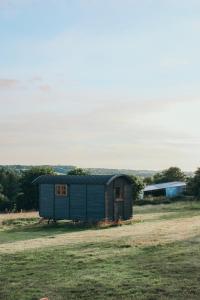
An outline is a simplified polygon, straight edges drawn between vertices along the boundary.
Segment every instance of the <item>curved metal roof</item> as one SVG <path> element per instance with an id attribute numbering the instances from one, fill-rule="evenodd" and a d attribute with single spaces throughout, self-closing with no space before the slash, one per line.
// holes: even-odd
<path id="1" fill-rule="evenodd" d="M 144 192 L 152 191 L 157 190 L 169 188 L 179 187 L 186 186 L 186 183 L 184 182 L 169 182 L 167 183 L 163 183 L 159 184 L 149 185 L 144 188 Z"/>
<path id="2" fill-rule="evenodd" d="M 41 175 L 32 182 L 34 184 L 95 184 L 108 185 L 114 180 L 117 178 L 122 177 L 126 178 L 131 184 L 131 180 L 129 176 L 125 175 L 89 175 L 85 176 L 65 175 Z"/>

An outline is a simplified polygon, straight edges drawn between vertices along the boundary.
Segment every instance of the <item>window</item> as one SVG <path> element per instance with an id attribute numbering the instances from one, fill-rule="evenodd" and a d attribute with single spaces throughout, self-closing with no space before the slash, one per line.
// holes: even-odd
<path id="1" fill-rule="evenodd" d="M 121 194 L 121 192 L 120 187 L 116 187 L 115 190 L 115 196 L 116 198 L 120 198 Z"/>
<path id="2" fill-rule="evenodd" d="M 68 186 L 66 185 L 56 185 L 55 188 L 55 192 L 56 196 L 67 196 L 68 194 Z"/>
<path id="3" fill-rule="evenodd" d="M 122 197 L 121 190 L 121 188 L 120 187 L 116 187 L 115 190 L 115 198 L 118 199 Z"/>

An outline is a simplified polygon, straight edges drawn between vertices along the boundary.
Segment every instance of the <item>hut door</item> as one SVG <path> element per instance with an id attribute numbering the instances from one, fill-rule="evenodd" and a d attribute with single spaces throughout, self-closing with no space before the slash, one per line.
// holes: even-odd
<path id="1" fill-rule="evenodd" d="M 114 206 L 114 210 L 115 214 L 114 212 L 114 217 L 116 221 L 122 219 L 123 221 L 124 217 L 124 201 L 115 201 Z"/>
<path id="2" fill-rule="evenodd" d="M 122 187 L 115 187 L 115 193 L 114 210 L 114 218 L 115 220 L 124 219 L 124 200 Z"/>

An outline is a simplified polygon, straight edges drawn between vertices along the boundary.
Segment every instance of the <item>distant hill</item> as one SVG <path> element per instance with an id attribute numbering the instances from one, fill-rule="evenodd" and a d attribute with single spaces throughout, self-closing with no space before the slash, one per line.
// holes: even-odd
<path id="1" fill-rule="evenodd" d="M 87 170 L 93 175 L 108 175 L 119 174 L 134 175 L 142 177 L 146 177 L 153 176 L 156 172 L 157 171 L 149 170 L 138 170 L 120 169 L 116 169 L 98 168 L 89 168 L 85 169 Z"/>
<path id="2" fill-rule="evenodd" d="M 86 168 L 87 172 L 88 170 L 91 175 L 109 175 L 118 174 L 135 175 L 141 177 L 148 177 L 152 176 L 159 171 L 151 170 L 138 170 L 122 169 L 118 169 L 98 168 Z M 51 167 L 52 167 L 57 174 L 63 175 L 67 174 L 70 170 L 72 170 L 77 167 L 76 166 L 68 165 L 47 165 Z M 33 166 L 29 165 L 0 165 L 0 167 L 7 167 L 12 169 L 16 171 L 21 171 L 29 169 L 29 168 Z M 186 172 L 187 177 L 188 176 L 192 176 L 194 174 L 191 172 Z"/>
<path id="3" fill-rule="evenodd" d="M 43 166 L 47 167 L 48 166 L 53 168 L 56 173 L 61 174 L 66 174 L 71 170 L 75 168 L 75 166 L 65 166 L 55 165 L 57 166 L 49 165 L 41 165 L 39 166 Z M 22 171 L 30 169 L 33 166 L 31 165 L 0 165 L 0 167 L 7 167 L 16 171 Z"/>

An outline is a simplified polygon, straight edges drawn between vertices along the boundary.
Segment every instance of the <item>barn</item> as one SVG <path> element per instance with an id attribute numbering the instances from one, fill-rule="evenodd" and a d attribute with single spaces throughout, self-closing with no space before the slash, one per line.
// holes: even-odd
<path id="1" fill-rule="evenodd" d="M 41 217 L 49 219 L 62 220 L 62 219 L 86 221 L 115 220 L 121 219 L 126 220 L 131 218 L 133 213 L 132 184 L 131 179 L 125 175 L 96 175 L 80 176 L 58 175 L 41 175 L 32 182 L 39 185 L 39 213 Z"/>
<path id="2" fill-rule="evenodd" d="M 184 182 L 170 182 L 166 183 L 156 184 L 146 186 L 144 190 L 144 197 L 151 196 L 155 197 L 162 196 L 169 198 L 177 197 L 183 195 L 186 189 L 186 183 Z"/>

